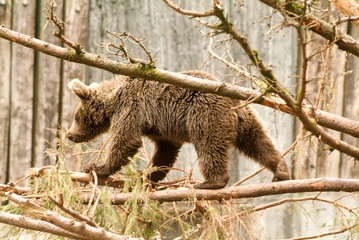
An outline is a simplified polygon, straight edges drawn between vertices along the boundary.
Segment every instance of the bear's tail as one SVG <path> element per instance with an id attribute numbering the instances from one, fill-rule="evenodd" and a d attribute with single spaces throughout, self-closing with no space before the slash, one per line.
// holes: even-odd
<path id="1" fill-rule="evenodd" d="M 238 149 L 247 156 L 256 161 L 270 170 L 274 173 L 273 181 L 289 180 L 289 173 L 287 165 L 284 159 L 282 159 L 281 154 L 277 148 L 276 148 L 268 134 L 263 127 L 260 121 L 256 117 L 252 111 L 250 114 L 253 114 L 253 118 L 247 119 L 250 122 L 242 121 L 241 128 L 238 139 Z"/>

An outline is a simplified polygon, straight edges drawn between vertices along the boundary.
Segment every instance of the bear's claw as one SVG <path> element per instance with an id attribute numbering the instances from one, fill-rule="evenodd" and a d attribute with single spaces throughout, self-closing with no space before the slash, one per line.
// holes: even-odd
<path id="1" fill-rule="evenodd" d="M 98 166 L 94 163 L 90 163 L 92 164 L 89 164 L 85 166 L 84 167 L 82 171 L 82 172 L 87 173 L 91 173 L 92 171 L 96 172 L 97 176 L 100 177 L 105 178 L 109 176 L 110 175 L 112 175 L 105 172 L 103 167 L 99 166 Z"/>

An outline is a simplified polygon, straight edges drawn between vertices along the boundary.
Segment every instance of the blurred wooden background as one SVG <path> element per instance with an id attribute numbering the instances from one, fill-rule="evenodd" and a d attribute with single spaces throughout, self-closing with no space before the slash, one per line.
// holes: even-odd
<path id="1" fill-rule="evenodd" d="M 67 88 L 67 83 L 74 78 L 78 78 L 88 83 L 97 82 L 114 77 L 110 73 L 82 65 L 56 59 L 4 40 L 0 40 L 1 61 L 0 68 L 0 132 L 0 182 L 22 178 L 29 167 L 49 164 L 51 160 L 43 153 L 49 146 L 46 141 L 53 142 L 58 126 L 68 128 L 72 120 L 72 114 L 78 101 Z M 81 43 L 87 51 L 106 55 L 105 49 L 99 47 L 100 42 L 108 42 L 106 30 L 120 32 L 127 31 L 139 38 L 147 37 L 144 44 L 152 53 L 158 67 L 172 71 L 179 71 L 202 68 L 222 79 L 225 67 L 222 63 L 212 60 L 206 62 L 208 41 L 201 37 L 196 21 L 180 15 L 167 7 L 162 1 L 121 1 L 64 1 L 56 1 L 56 14 L 66 22 L 65 35 L 73 41 Z M 269 33 L 268 20 L 262 20 L 274 11 L 259 1 L 246 1 L 243 8 L 228 1 L 223 1 L 235 25 L 243 35 L 247 36 L 254 48 L 258 50 L 265 63 L 271 64 L 278 79 L 291 90 L 295 90 L 298 61 L 298 50 L 296 33 L 290 29 Z M 323 109 L 358 121 L 359 104 L 355 104 L 358 100 L 359 83 L 355 79 L 359 60 L 333 48 L 331 52 L 327 79 L 328 83 Z M 358 169 L 352 160 L 336 151 L 330 152 L 314 138 L 310 140 L 306 139 L 297 148 L 286 157 L 294 178 L 331 177 L 358 177 Z M 5 0 L 0 5 L 0 23 L 12 29 L 55 44 L 62 45 L 53 35 L 52 25 L 46 23 L 44 8 L 50 1 L 15 1 Z M 292 117 L 262 106 L 254 106 L 279 149 L 283 152 L 293 143 L 301 128 L 300 124 Z M 256 164 L 239 155 L 234 150 L 231 170 L 232 183 L 259 168 Z M 314 100 L 323 70 L 323 56 L 319 55 L 310 65 L 309 74 L 311 78 L 309 99 Z M 197 157 L 193 149 L 190 145 L 183 147 L 178 167 L 188 169 Z M 231 53 L 236 62 L 246 67 L 249 62 L 239 46 L 233 44 Z M 207 8 L 196 1 L 183 1 L 183 8 L 198 10 L 203 10 Z M 357 140 L 333 131 L 333 134 L 353 144 L 358 145 Z M 342 30 L 357 38 L 358 32 L 349 25 L 345 25 Z M 141 49 L 130 49 L 133 55 L 141 56 Z M 254 181 L 270 179 L 270 174 L 264 174 Z M 273 26 L 279 18 L 275 13 L 272 22 Z M 325 42 L 319 37 L 317 42 Z"/>
<path id="2" fill-rule="evenodd" d="M 47 165 L 52 160 L 43 153 L 56 138 L 58 126 L 68 129 L 72 121 L 72 115 L 78 101 L 66 86 L 74 78 L 78 78 L 87 83 L 97 82 L 114 77 L 110 73 L 82 65 L 56 59 L 4 40 L 0 40 L 0 182 L 16 181 L 27 174 L 29 168 Z M 106 55 L 106 51 L 98 46 L 101 42 L 108 42 L 106 30 L 118 32 L 126 31 L 139 38 L 148 37 L 143 43 L 150 50 L 153 57 L 157 59 L 156 66 L 171 71 L 182 71 L 202 68 L 222 79 L 226 68 L 222 63 L 212 60 L 206 62 L 208 42 L 200 33 L 196 22 L 169 9 L 162 1 L 148 0 L 144 1 L 132 0 L 79 0 L 75 1 L 57 0 L 56 5 L 56 15 L 65 20 L 65 35 L 73 41 L 81 43 L 88 52 Z M 274 11 L 259 1 L 244 1 L 245 6 L 240 7 L 229 0 L 224 0 L 225 6 L 233 23 L 258 51 L 264 62 L 271 65 L 277 77 L 290 90 L 295 91 L 299 65 L 300 66 L 296 33 L 290 29 L 269 33 L 268 19 L 263 19 Z M 329 59 L 327 79 L 323 109 L 359 121 L 359 82 L 355 78 L 359 69 L 359 60 L 333 48 Z M 294 178 L 333 177 L 355 178 L 359 176 L 359 169 L 349 157 L 336 151 L 331 152 L 314 138 L 305 138 L 293 152 L 289 153 L 286 157 Z M 47 25 L 43 8 L 50 1 L 16 1 L 6 0 L 0 2 L 0 23 L 12 29 L 58 45 L 62 45 L 53 35 L 52 24 Z M 293 117 L 272 109 L 260 106 L 253 106 L 257 111 L 277 146 L 283 152 L 295 141 L 297 134 L 301 132 L 301 125 Z M 231 184 L 261 168 L 256 164 L 233 151 L 231 165 Z M 310 64 L 309 73 L 310 83 L 308 100 L 314 101 L 323 72 L 324 54 L 319 56 Z M 176 166 L 188 171 L 196 159 L 196 153 L 190 145 L 185 145 L 182 149 L 180 158 Z M 238 64 L 248 67 L 249 61 L 239 46 L 233 43 L 231 54 Z M 207 9 L 197 1 L 181 1 L 184 8 L 195 10 Z M 335 132 L 330 133 L 359 147 L 358 139 Z M 272 175 L 266 171 L 249 181 L 260 182 L 270 181 Z M 344 25 L 341 30 L 358 39 L 359 32 L 350 25 Z M 67 161 L 73 170 L 78 170 L 79 164 L 69 153 Z M 280 16 L 276 13 L 271 21 L 273 26 L 279 23 Z M 143 54 L 140 49 L 129 49 L 135 57 Z M 169 178 L 179 178 L 178 172 L 172 171 Z M 201 179 L 195 163 L 194 176 Z M 151 144 L 146 142 L 146 149 L 150 155 Z M 317 42 L 323 44 L 324 40 L 318 37 Z M 325 8 L 329 1 L 321 1 Z M 293 231 L 284 227 L 283 231 Z M 284 223 L 289 219 L 282 217 Z"/>

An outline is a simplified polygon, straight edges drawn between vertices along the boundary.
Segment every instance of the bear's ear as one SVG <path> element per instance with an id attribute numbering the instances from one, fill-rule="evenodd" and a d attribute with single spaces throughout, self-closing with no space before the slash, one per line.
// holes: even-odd
<path id="1" fill-rule="evenodd" d="M 90 95 L 90 90 L 88 86 L 87 86 L 78 79 L 73 79 L 68 85 L 68 86 L 81 100 L 85 100 L 89 99 Z"/>
<path id="2" fill-rule="evenodd" d="M 90 84 L 89 87 L 90 88 L 92 89 L 97 87 L 100 85 L 98 83 L 94 82 Z"/>

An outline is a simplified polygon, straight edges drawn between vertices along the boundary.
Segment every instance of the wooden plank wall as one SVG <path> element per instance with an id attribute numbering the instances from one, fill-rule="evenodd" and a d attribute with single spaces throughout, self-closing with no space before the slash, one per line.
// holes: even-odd
<path id="1" fill-rule="evenodd" d="M 10 179 L 20 179 L 32 164 L 32 135 L 33 123 L 32 119 L 33 115 L 34 73 L 35 58 L 34 51 L 15 44 L 11 44 L 10 99 L 10 126 L 9 130 L 11 134 L 9 138 L 9 171 Z M 21 1 L 13 1 L 12 12 L 12 29 L 16 31 L 35 36 L 35 31 L 36 17 L 35 19 L 36 6 L 33 2 Z M 15 15 L 15 13 L 22 13 Z"/>
<path id="2" fill-rule="evenodd" d="M 9 144 L 9 136 L 10 114 L 10 82 L 11 60 L 11 43 L 8 41 L 0 41 L 0 57 L 1 61 L 0 68 L 0 117 L 0 182 L 3 183 L 7 181 L 7 164 Z M 0 22 L 6 26 L 10 26 L 11 22 L 11 8 L 12 10 L 11 0 L 6 0 L 6 7 L 0 7 Z"/>
<path id="3" fill-rule="evenodd" d="M 343 116 L 352 119 L 359 120 L 359 106 L 358 102 L 359 90 L 359 83 L 358 79 L 359 73 L 359 58 L 352 56 L 348 56 L 347 66 L 347 70 L 352 72 L 346 76 L 344 83 L 344 91 L 343 96 L 344 100 L 342 104 L 343 104 Z M 342 153 L 341 164 L 340 169 L 342 177 L 349 177 L 358 178 L 359 174 L 359 168 L 358 164 L 351 158 L 343 154 Z M 356 146 L 359 146 L 359 139 L 350 136 L 344 135 L 343 138 L 347 142 Z M 359 30 L 353 26 L 349 26 L 348 32 L 356 39 L 359 39 Z"/>
<path id="4" fill-rule="evenodd" d="M 35 95 L 34 126 L 34 133 L 36 137 L 33 143 L 33 152 L 34 166 L 40 166 L 50 164 L 50 157 L 44 154 L 45 150 L 51 146 L 48 143 L 55 145 L 56 132 L 61 121 L 59 112 L 61 102 L 60 93 L 60 89 L 62 78 L 62 64 L 61 60 L 52 57 L 41 53 L 37 53 L 37 64 L 36 66 L 37 72 L 35 80 L 35 90 L 38 94 Z M 46 22 L 46 16 L 44 11 L 41 11 L 48 2 L 47 0 L 42 0 L 37 8 L 38 20 L 40 24 L 37 25 L 37 34 L 39 39 L 61 46 L 61 41 L 53 36 L 53 30 L 54 30 L 50 24 L 45 28 Z M 63 18 L 63 1 L 56 1 L 56 12 L 58 17 Z"/>
<path id="5" fill-rule="evenodd" d="M 0 40 L 0 183 L 18 180 L 27 174 L 27 169 L 34 166 L 41 166 L 54 162 L 43 153 L 49 146 L 44 140 L 54 143 L 58 126 L 68 129 L 72 121 L 72 113 L 78 101 L 66 86 L 75 77 L 87 83 L 102 81 L 114 77 L 109 73 L 81 65 L 59 60 L 33 51 L 1 39 Z M 129 32 L 138 38 L 148 37 L 143 43 L 152 53 L 158 67 L 172 71 L 180 71 L 201 68 L 223 79 L 226 72 L 224 65 L 216 61 L 206 61 L 208 42 L 201 35 L 195 21 L 180 15 L 169 9 L 162 1 L 154 0 L 139 1 L 135 0 L 81 0 L 77 1 L 57 0 L 56 15 L 64 19 L 66 24 L 65 33 L 68 38 L 83 45 L 89 52 L 106 55 L 106 51 L 98 46 L 101 42 L 108 42 L 106 29 L 117 32 Z M 298 62 L 297 35 L 291 30 L 277 32 L 267 31 L 278 22 L 279 16 L 275 13 L 270 26 L 266 20 L 259 21 L 272 13 L 272 9 L 257 1 L 245 1 L 245 7 L 232 6 L 232 0 L 222 0 L 229 7 L 229 15 L 242 34 L 247 36 L 254 49 L 259 51 L 264 62 L 272 65 L 274 72 L 281 82 L 291 90 L 295 91 Z M 332 48 L 328 67 L 327 82 L 323 104 L 329 103 L 331 107 L 326 110 L 359 121 L 359 83 L 356 79 L 359 63 L 359 59 Z M 346 156 L 335 151 L 330 152 L 314 139 L 310 141 L 306 138 L 293 153 L 286 157 L 295 178 L 328 177 L 346 177 L 357 178 L 359 174 L 359 166 Z M 45 0 L 29 1 L 16 1 L 6 0 L 0 2 L 0 23 L 10 28 L 58 45 L 62 44 L 52 35 L 53 29 L 52 24 L 46 25 L 46 20 L 42 10 L 49 1 Z M 269 230 L 268 239 L 280 239 L 303 235 L 307 235 L 307 216 L 299 219 L 297 213 L 303 210 L 299 207 L 287 206 L 283 205 L 273 213 L 267 211 L 260 217 Z M 296 136 L 301 130 L 301 125 L 292 117 L 262 106 L 254 106 L 277 146 L 283 152 L 292 144 Z M 259 169 L 258 165 L 233 151 L 231 165 L 231 184 Z M 309 77 L 313 78 L 308 89 L 313 94 L 308 99 L 313 102 L 319 85 L 323 68 L 324 55 L 320 55 L 309 67 Z M 182 149 L 177 167 L 187 170 L 194 164 L 194 177 L 200 178 L 196 161 L 196 154 L 192 146 L 186 144 Z M 231 54 L 238 64 L 248 68 L 249 62 L 242 49 L 233 42 Z M 195 10 L 206 10 L 205 6 L 199 5 L 197 1 L 181 1 L 184 8 Z M 71 170 L 78 170 L 81 162 L 69 152 L 66 156 Z M 267 171 L 250 180 L 250 182 L 265 182 L 271 179 L 271 174 Z M 358 139 L 332 132 L 335 136 L 359 147 Z M 349 25 L 341 30 L 350 33 L 354 38 L 359 39 L 359 31 Z M 143 51 L 138 48 L 128 48 L 135 57 L 143 57 Z M 258 199 L 261 203 L 274 201 L 276 197 Z M 177 178 L 181 176 L 173 170 L 168 178 Z M 146 148 L 150 154 L 152 147 L 146 140 Z M 324 207 L 319 210 L 333 211 Z M 342 74 L 344 70 L 352 73 Z M 337 91 L 331 91 L 335 85 Z M 233 82 L 230 77 L 226 81 Z"/>
<path id="6" fill-rule="evenodd" d="M 342 115 L 355 120 L 359 120 L 358 112 L 351 112 L 345 113 L 350 109 L 354 109 L 358 102 L 358 98 L 354 97 L 355 85 L 356 57 L 350 57 L 333 45 L 329 52 L 325 51 L 315 57 L 308 66 L 307 77 L 309 82 L 307 89 L 307 104 L 316 104 L 319 88 L 324 77 L 323 91 L 320 98 L 319 107 L 324 110 L 338 115 Z M 357 178 L 359 175 L 359 170 L 352 164 L 353 162 L 349 157 L 336 151 L 330 151 L 328 146 L 319 141 L 316 137 L 308 136 L 308 132 L 302 141 L 298 144 L 293 173 L 295 178 L 300 179 L 319 177 L 352 177 Z M 327 41 L 311 32 L 310 37 L 314 39 L 308 49 L 308 53 L 315 51 L 321 45 L 325 44 Z M 357 146 L 359 145 L 353 138 L 335 131 L 328 129 L 327 131 L 335 137 L 339 139 L 343 139 Z M 346 24 L 339 26 L 339 30 L 355 36 L 356 28 L 350 32 L 351 26 Z M 327 17 L 327 21 L 333 21 L 333 16 L 338 16 L 338 12 L 333 5 L 329 5 L 329 11 L 331 11 L 331 18 Z M 324 1 L 320 3 L 323 9 L 328 8 L 328 2 Z M 302 130 L 302 125 L 298 123 L 296 133 L 299 134 Z M 326 54 L 330 55 L 326 61 Z M 350 174 L 353 170 L 357 174 Z M 326 74 L 323 73 L 326 65 Z"/>
<path id="7" fill-rule="evenodd" d="M 28 174 L 28 168 L 42 166 L 50 163 L 50 158 L 43 153 L 50 146 L 47 141 L 53 144 L 57 135 L 57 130 L 59 126 L 69 127 L 72 120 L 72 112 L 77 102 L 68 90 L 67 85 L 72 78 L 77 78 L 85 80 L 85 67 L 59 60 L 7 41 L 1 40 L 0 45 L 1 54 L 0 75 L 0 107 L 1 111 L 0 122 L 1 135 L 0 146 L 0 180 L 3 184 L 8 181 L 16 181 Z M 8 0 L 0 4 L 0 23 L 14 30 L 31 35 L 54 44 L 61 45 L 60 41 L 53 36 L 53 26 L 47 23 L 43 9 L 50 2 L 45 0 L 33 1 L 14 1 Z M 56 15 L 65 20 L 66 24 L 65 33 L 71 35 L 72 40 L 86 46 L 88 17 L 88 1 L 67 1 L 57 0 L 56 5 Z M 75 168 L 70 154 L 69 161 L 71 167 Z"/>
<path id="8" fill-rule="evenodd" d="M 54 143 L 58 126 L 69 127 L 72 120 L 72 113 L 78 101 L 67 88 L 68 82 L 75 78 L 91 83 L 111 78 L 112 74 L 92 68 L 56 59 L 33 51 L 4 40 L 0 40 L 1 61 L 0 68 L 0 136 L 0 181 L 17 180 L 26 174 L 26 169 L 51 163 L 51 159 L 43 154 L 48 145 L 44 140 Z M 195 21 L 180 15 L 171 10 L 161 1 L 150 0 L 146 1 L 126 0 L 111 1 L 97 0 L 65 1 L 57 1 L 56 14 L 66 22 L 65 34 L 72 40 L 80 43 L 90 52 L 106 55 L 105 50 L 97 46 L 102 42 L 108 42 L 106 30 L 121 32 L 126 31 L 139 38 L 148 37 L 143 43 L 157 60 L 156 65 L 161 68 L 178 71 L 201 68 L 223 79 L 224 65 L 212 60 L 206 62 L 208 42 L 201 36 Z M 246 1 L 245 8 L 231 5 L 232 1 L 227 0 L 223 1 L 229 8 L 229 16 L 233 18 L 233 22 L 260 53 L 265 63 L 272 65 L 277 77 L 287 86 L 294 90 L 296 85 L 298 47 L 296 35 L 292 30 L 278 32 L 269 32 L 268 21 L 256 21 L 271 14 L 273 10 L 258 1 Z M 310 150 L 308 140 L 297 148 L 295 165 L 292 169 L 295 178 L 320 177 L 358 177 L 359 172 L 351 160 L 335 151 L 329 154 L 313 139 Z M 331 49 L 331 68 L 328 72 L 328 79 L 332 79 L 332 84 L 339 86 L 334 94 L 326 99 L 336 103 L 330 111 L 358 120 L 357 91 L 355 80 L 355 72 L 358 66 L 356 57 L 349 57 L 335 49 Z M 45 29 L 46 20 L 42 10 L 47 1 L 15 1 L 7 0 L 0 7 L 0 23 L 13 29 L 59 45 L 62 44 L 52 35 L 53 27 L 50 23 Z M 265 107 L 254 106 L 279 149 L 283 152 L 292 144 L 299 129 L 292 117 Z M 233 156 L 231 169 L 232 183 L 259 168 L 257 164 L 233 151 Z M 185 145 L 182 150 L 177 166 L 189 170 L 190 166 L 195 163 L 196 153 L 190 145 Z M 248 60 L 240 47 L 233 43 L 232 57 L 240 64 L 248 68 Z M 197 1 L 183 1 L 183 8 L 198 10 L 206 9 L 205 5 L 199 5 Z M 311 76 L 315 77 L 322 69 L 323 57 L 310 67 Z M 78 169 L 80 162 L 73 159 L 70 152 L 67 156 L 71 169 Z M 269 181 L 271 174 L 265 173 L 250 181 Z M 129 49 L 134 56 L 143 57 L 143 50 L 134 47 Z M 342 135 L 342 138 L 357 145 L 357 140 Z M 355 71 L 351 74 L 341 75 L 343 69 Z M 274 15 L 272 26 L 276 25 L 278 15 Z M 318 80 L 311 87 L 313 91 L 318 88 Z M 350 28 L 351 34 L 357 38 L 357 31 Z M 292 155 L 288 155 L 287 162 L 291 164 Z M 199 177 L 198 168 L 195 166 L 195 176 Z M 337 137 L 341 137 L 340 133 L 334 133 Z M 175 172 L 171 177 L 178 177 Z M 229 77 L 226 81 L 233 81 Z"/>
<path id="9" fill-rule="evenodd" d="M 64 15 L 65 17 L 65 25 L 67 26 L 65 30 L 65 36 L 71 36 L 72 41 L 81 44 L 86 48 L 87 29 L 88 19 L 88 14 L 89 0 L 79 0 L 77 1 L 66 1 L 65 5 L 66 7 Z M 68 130 L 73 120 L 73 112 L 75 107 L 78 103 L 78 98 L 76 98 L 68 88 L 68 84 L 71 80 L 75 78 L 79 79 L 85 83 L 85 66 L 64 61 L 63 64 L 62 77 L 63 77 L 62 81 L 63 83 L 61 87 L 62 96 L 61 119 L 61 126 Z M 77 161 L 77 158 L 73 158 L 71 149 L 66 156 L 67 161 L 69 168 L 79 170 L 80 168 L 80 162 Z"/>

